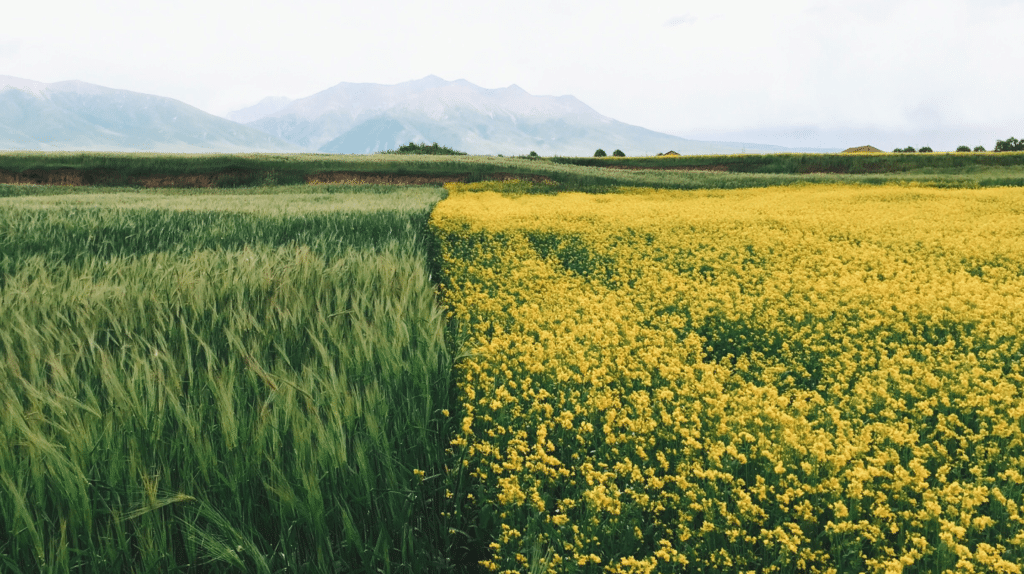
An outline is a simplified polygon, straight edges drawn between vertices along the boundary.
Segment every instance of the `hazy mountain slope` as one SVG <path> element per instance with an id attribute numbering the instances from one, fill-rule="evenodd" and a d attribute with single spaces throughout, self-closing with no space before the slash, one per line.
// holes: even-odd
<path id="1" fill-rule="evenodd" d="M 77 81 L 46 84 L 23 79 L 0 76 L 0 149 L 189 152 L 294 152 L 302 149 L 249 127 L 212 115 L 173 99 L 104 87 Z"/>
<path id="2" fill-rule="evenodd" d="M 534 150 L 542 155 L 591 155 L 598 147 L 610 152 L 619 148 L 629 155 L 651 155 L 671 149 L 681 153 L 734 153 L 742 151 L 789 151 L 779 146 L 690 140 L 626 124 L 601 115 L 573 96 L 534 96 L 515 85 L 500 89 L 485 89 L 463 80 L 448 82 L 434 75 L 419 80 L 393 85 L 362 83 L 342 83 L 314 95 L 296 100 L 249 123 L 253 127 L 307 149 L 330 153 L 368 153 L 395 148 L 410 141 L 441 144 L 474 154 L 524 154 Z"/>
<path id="3" fill-rule="evenodd" d="M 48 99 L 20 89 L 0 89 L 0 149 L 37 150 L 74 149 L 87 138 L 86 134 L 93 135 L 97 128 L 83 119 L 53 103 Z M 57 147 L 55 143 L 64 143 L 67 148 Z"/>
<path id="4" fill-rule="evenodd" d="M 228 113 L 225 117 L 230 120 L 239 123 L 248 123 L 274 113 L 286 107 L 292 100 L 286 97 L 279 97 L 269 96 L 254 105 L 243 109 Z"/>
<path id="5" fill-rule="evenodd" d="M 696 141 L 625 124 L 602 115 L 572 96 L 534 96 L 515 85 L 499 89 L 485 89 L 463 80 L 449 81 L 433 76 L 399 84 L 342 83 L 297 101 L 275 96 L 227 115 L 246 124 L 215 116 L 176 100 L 75 81 L 48 83 L 0 75 L 0 149 L 189 152 L 284 152 L 369 153 L 396 148 L 407 142 L 438 143 L 474 154 L 525 154 L 532 150 L 544 155 L 591 155 L 597 148 L 622 150 L 628 155 L 651 155 L 671 149 L 684 154 L 784 151 L 798 151 L 777 146 Z"/>

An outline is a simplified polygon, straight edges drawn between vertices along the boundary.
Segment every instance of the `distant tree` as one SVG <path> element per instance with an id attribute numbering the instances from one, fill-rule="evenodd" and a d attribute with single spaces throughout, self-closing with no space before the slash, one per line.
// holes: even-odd
<path id="1" fill-rule="evenodd" d="M 605 157 L 607 156 L 606 152 L 602 149 L 598 148 L 600 149 L 595 150 L 594 157 Z"/>
<path id="2" fill-rule="evenodd" d="M 900 151 L 907 153 L 914 153 L 917 151 L 912 146 L 908 146 L 902 150 Z"/>
<path id="3" fill-rule="evenodd" d="M 900 148 L 895 148 L 893 151 L 893 153 L 901 153 L 904 151 Z"/>
<path id="4" fill-rule="evenodd" d="M 615 157 L 625 157 L 625 153 L 618 149 L 615 149 L 612 155 Z"/>
<path id="5" fill-rule="evenodd" d="M 441 146 L 435 142 L 431 145 L 423 144 L 417 144 L 411 141 L 410 143 L 399 147 L 398 150 L 389 150 L 378 153 L 391 154 L 438 155 L 468 155 L 467 152 L 463 152 L 452 149 L 445 146 Z"/>
<path id="6" fill-rule="evenodd" d="M 540 156 L 534 151 L 530 151 L 528 155 L 528 157 L 532 158 L 536 158 Z"/>
<path id="7" fill-rule="evenodd" d="M 1018 140 L 1013 137 L 1011 137 L 1006 140 L 997 140 L 994 150 L 995 152 L 1014 151 L 1024 151 L 1024 140 Z"/>
<path id="8" fill-rule="evenodd" d="M 922 146 L 918 151 L 918 152 L 923 153 L 929 153 L 933 152 L 933 149 L 928 146 Z"/>
<path id="9" fill-rule="evenodd" d="M 970 147 L 965 145 L 960 145 L 956 150 L 956 152 L 970 152 L 971 148 Z"/>
<path id="10" fill-rule="evenodd" d="M 973 150 L 975 152 L 984 152 L 987 150 L 983 147 L 985 146 L 978 145 L 980 146 L 976 146 Z"/>

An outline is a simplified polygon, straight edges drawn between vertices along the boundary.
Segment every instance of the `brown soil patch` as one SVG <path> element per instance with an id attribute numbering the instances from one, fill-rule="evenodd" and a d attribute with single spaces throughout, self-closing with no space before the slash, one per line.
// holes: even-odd
<path id="1" fill-rule="evenodd" d="M 146 188 L 215 188 L 226 182 L 230 187 L 236 182 L 251 180 L 250 174 L 239 172 L 226 172 L 206 174 L 189 174 L 185 175 L 153 174 L 142 176 L 126 177 L 117 172 L 97 171 L 82 171 L 71 168 L 52 170 L 29 170 L 19 173 L 0 170 L 0 184 L 75 186 L 100 185 L 138 186 Z M 343 171 L 318 173 L 307 177 L 306 181 L 311 184 L 344 183 L 399 185 L 429 185 L 467 181 L 469 174 L 457 174 L 440 176 L 404 175 Z M 501 181 L 513 179 L 527 180 L 537 183 L 555 183 L 550 178 L 541 175 L 529 174 L 496 173 L 485 176 L 485 179 Z"/>
<path id="2" fill-rule="evenodd" d="M 216 187 L 219 182 L 225 179 L 237 179 L 246 175 L 238 172 L 227 172 L 212 174 L 173 175 L 159 174 L 133 177 L 110 171 L 82 171 L 71 168 L 64 168 L 53 170 L 29 170 L 19 173 L 0 170 L 0 184 L 75 186 L 101 185 L 140 186 L 147 188 L 179 187 L 184 188 L 207 188 Z"/>
<path id="3" fill-rule="evenodd" d="M 77 170 L 66 168 L 67 169 L 49 170 L 30 170 L 20 173 L 16 173 L 0 170 L 0 183 L 9 184 L 59 185 L 72 186 L 85 185 L 82 174 Z"/>
<path id="4" fill-rule="evenodd" d="M 193 188 L 209 188 L 214 186 L 216 177 L 205 174 L 200 175 L 180 175 L 174 176 L 162 175 L 157 175 L 137 178 L 131 183 L 148 188 L 163 188 L 170 187 Z"/>
<path id="5" fill-rule="evenodd" d="M 500 173 L 492 173 L 487 178 L 488 181 L 526 180 L 536 183 L 541 183 L 552 184 L 556 182 L 548 177 L 534 174 L 522 174 Z"/>
<path id="6" fill-rule="evenodd" d="M 321 172 L 307 177 L 307 183 L 313 184 L 338 183 L 391 184 L 422 185 L 442 183 L 460 182 L 465 180 L 466 174 L 447 176 L 423 176 L 380 174 L 361 172 Z"/>
<path id="7" fill-rule="evenodd" d="M 728 166 L 724 165 L 690 166 L 669 166 L 663 167 L 641 166 L 602 166 L 611 169 L 642 170 L 671 171 L 702 172 L 729 172 Z"/>
<path id="8" fill-rule="evenodd" d="M 426 176 L 379 174 L 363 172 L 323 172 L 307 177 L 307 183 L 314 184 L 337 183 L 383 184 L 394 185 L 424 185 L 463 182 L 468 178 L 470 174 L 459 174 L 448 176 Z M 531 181 L 535 183 L 555 183 L 551 179 L 545 176 L 529 174 L 493 173 L 486 176 L 485 180 L 494 181 L 502 181 L 515 179 Z"/>

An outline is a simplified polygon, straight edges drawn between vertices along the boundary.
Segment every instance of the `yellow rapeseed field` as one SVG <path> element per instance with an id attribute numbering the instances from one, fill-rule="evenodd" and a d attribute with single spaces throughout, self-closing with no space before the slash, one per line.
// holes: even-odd
<path id="1" fill-rule="evenodd" d="M 1024 366 L 1024 193 L 1020 188 L 940 189 L 911 186 L 813 186 L 722 191 L 674 191 L 624 188 L 613 194 L 516 195 L 514 183 L 450 184 L 430 221 L 440 240 L 444 300 L 466 343 L 456 369 L 462 421 L 452 447 L 474 479 L 481 524 L 494 535 L 484 567 L 497 572 L 1020 572 L 1024 556 Z"/>

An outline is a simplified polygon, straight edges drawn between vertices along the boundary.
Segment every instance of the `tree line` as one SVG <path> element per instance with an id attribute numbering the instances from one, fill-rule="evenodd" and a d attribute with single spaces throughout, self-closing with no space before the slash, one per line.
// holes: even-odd
<path id="1" fill-rule="evenodd" d="M 997 152 L 1018 151 L 1024 151 L 1024 140 L 1019 140 L 1013 136 L 1005 140 L 997 140 L 996 144 L 993 151 Z M 909 146 L 905 148 L 897 148 L 892 151 L 895 153 L 927 153 L 933 151 L 931 147 L 925 146 L 918 149 Z M 955 152 L 983 152 L 987 151 L 985 147 L 980 145 L 973 148 L 973 149 L 966 145 L 960 145 Z"/>

